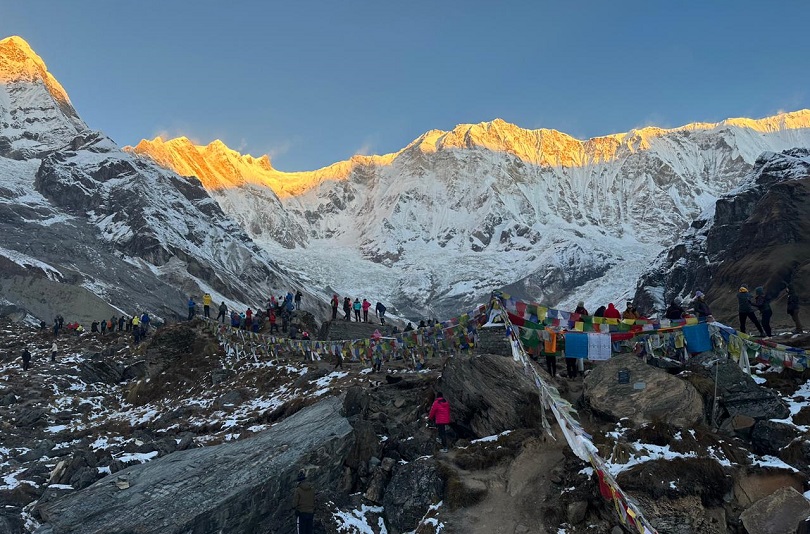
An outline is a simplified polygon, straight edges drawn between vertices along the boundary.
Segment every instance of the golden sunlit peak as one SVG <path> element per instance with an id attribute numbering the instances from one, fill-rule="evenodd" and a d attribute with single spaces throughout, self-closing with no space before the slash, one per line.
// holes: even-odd
<path id="1" fill-rule="evenodd" d="M 69 104 L 69 99 L 64 89 L 48 71 L 44 61 L 35 53 L 24 39 L 18 36 L 12 36 L 0 40 L 0 83 L 31 82 L 42 81 L 50 93 L 58 102 Z"/>

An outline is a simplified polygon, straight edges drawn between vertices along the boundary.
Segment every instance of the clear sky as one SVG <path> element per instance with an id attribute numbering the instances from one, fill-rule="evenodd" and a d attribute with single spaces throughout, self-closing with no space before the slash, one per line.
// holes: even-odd
<path id="1" fill-rule="evenodd" d="M 268 152 L 276 168 L 289 171 L 314 169 L 359 154 L 395 152 L 426 131 L 501 118 L 526 128 L 554 128 L 583 139 L 647 125 L 669 126 L 741 116 L 756 117 L 810 107 L 810 2 L 688 1 L 455 1 L 212 1 L 82 1 L 0 0 L 0 37 L 19 35 L 26 39 L 65 88 L 81 117 L 93 128 L 104 131 L 121 145 L 135 144 L 142 138 L 184 135 L 204 145 L 217 137 L 234 149 L 257 156 Z"/>

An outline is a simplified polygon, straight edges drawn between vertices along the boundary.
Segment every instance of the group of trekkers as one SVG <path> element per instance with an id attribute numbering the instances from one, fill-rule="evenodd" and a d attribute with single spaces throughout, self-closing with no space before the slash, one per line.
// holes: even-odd
<path id="1" fill-rule="evenodd" d="M 118 329 L 118 332 L 132 332 L 134 341 L 137 345 L 147 333 L 151 322 L 148 312 L 144 311 L 140 314 L 136 313 L 129 317 L 123 314 L 120 316 L 113 315 L 110 319 L 95 320 L 91 322 L 90 333 L 104 335 L 108 332 L 113 333 Z M 74 322 L 65 324 L 63 316 L 60 314 L 54 317 L 52 329 L 54 339 L 58 337 L 63 330 L 70 334 L 77 335 L 81 335 L 87 331 L 79 322 Z M 45 322 L 41 321 L 40 326 L 43 331 L 46 327 Z"/>
<path id="2" fill-rule="evenodd" d="M 347 296 L 342 299 L 343 316 L 344 321 L 351 321 L 353 311 L 355 322 L 361 322 L 361 311 L 362 313 L 362 322 L 369 323 L 369 311 L 372 303 L 365 298 L 361 302 L 359 298 L 355 298 L 353 302 L 351 298 Z M 375 314 L 381 325 L 385 325 L 385 316 L 386 308 L 382 303 L 378 301 L 375 307 Z M 333 294 L 331 301 L 332 317 L 333 321 L 337 320 L 338 311 L 341 300 L 337 294 Z"/>
<path id="3" fill-rule="evenodd" d="M 270 334 L 282 332 L 294 339 L 309 340 L 311 335 L 302 326 L 299 315 L 293 312 L 301 309 L 302 293 L 299 289 L 294 295 L 291 291 L 280 297 L 271 296 L 265 306 L 256 306 L 255 311 L 251 306 L 241 312 L 234 310 L 229 310 L 228 306 L 223 300 L 218 307 L 218 314 L 215 320 L 223 324 L 228 323 L 231 327 L 258 333 L 262 330 L 265 324 L 269 324 Z M 210 310 L 212 299 L 210 293 L 205 293 L 202 298 L 203 304 L 203 318 L 210 319 Z M 188 301 L 188 320 L 194 319 L 196 313 L 196 303 L 191 296 Z"/>

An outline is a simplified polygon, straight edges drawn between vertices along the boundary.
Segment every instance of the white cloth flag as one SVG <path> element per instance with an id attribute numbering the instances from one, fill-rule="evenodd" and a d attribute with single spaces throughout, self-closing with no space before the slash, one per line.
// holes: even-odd
<path id="1" fill-rule="evenodd" d="M 588 359 L 592 361 L 602 361 L 609 360 L 611 356 L 611 339 L 610 334 L 588 333 Z"/>

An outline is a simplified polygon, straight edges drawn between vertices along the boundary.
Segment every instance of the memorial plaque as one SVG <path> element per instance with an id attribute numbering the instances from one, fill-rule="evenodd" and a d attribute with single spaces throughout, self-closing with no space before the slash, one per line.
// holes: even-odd
<path id="1" fill-rule="evenodd" d="M 629 384 L 630 380 L 630 370 L 626 368 L 623 368 L 618 371 L 617 375 L 617 379 L 619 384 Z"/>

